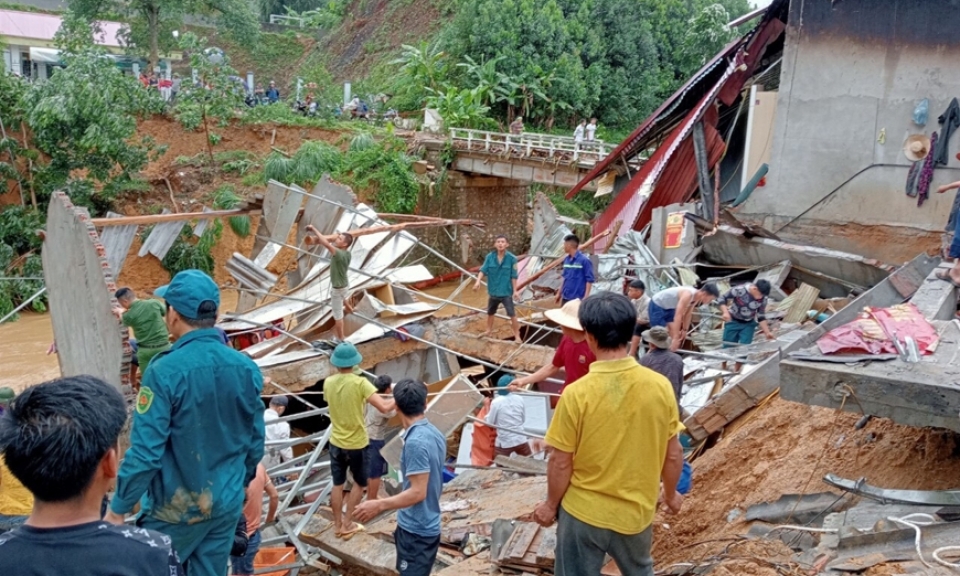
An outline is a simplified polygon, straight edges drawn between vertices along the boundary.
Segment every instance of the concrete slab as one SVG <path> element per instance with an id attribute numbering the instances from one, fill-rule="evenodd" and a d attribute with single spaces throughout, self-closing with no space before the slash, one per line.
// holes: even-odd
<path id="1" fill-rule="evenodd" d="M 48 208 L 42 256 L 45 282 L 49 299 L 51 319 L 58 350 L 57 356 L 62 376 L 95 375 L 120 389 L 129 383 L 129 363 L 132 352 L 129 345 L 129 334 L 111 310 L 118 305 L 112 294 L 117 290 L 107 258 L 107 253 L 88 217 L 76 209 L 64 193 L 56 192 L 51 199 Z"/>
<path id="2" fill-rule="evenodd" d="M 935 275 L 940 272 L 946 273 L 952 266 L 948 263 L 941 263 L 926 279 L 911 299 L 912 303 L 916 305 L 922 314 L 930 320 L 950 320 L 954 318 L 957 308 L 957 290 L 952 284 L 938 279 Z"/>

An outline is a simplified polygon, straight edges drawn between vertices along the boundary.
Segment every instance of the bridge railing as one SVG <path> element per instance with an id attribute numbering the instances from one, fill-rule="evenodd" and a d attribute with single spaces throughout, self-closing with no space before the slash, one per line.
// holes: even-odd
<path id="1" fill-rule="evenodd" d="M 572 137 L 547 134 L 531 133 L 512 134 L 462 128 L 449 128 L 450 136 L 454 144 L 467 150 L 532 158 L 542 158 L 561 159 L 576 162 L 594 163 L 607 156 L 611 150 L 611 145 L 599 140 L 578 142 Z"/>

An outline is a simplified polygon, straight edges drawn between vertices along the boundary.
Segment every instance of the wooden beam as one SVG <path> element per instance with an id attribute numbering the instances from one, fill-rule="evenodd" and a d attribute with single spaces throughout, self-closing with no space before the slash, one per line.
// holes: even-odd
<path id="1" fill-rule="evenodd" d="M 414 228 L 422 228 L 459 225 L 483 227 L 486 225 L 481 221 L 475 220 L 466 220 L 438 219 L 440 220 L 419 221 L 415 221 L 383 226 L 378 226 L 367 228 L 363 228 L 345 231 L 355 238 L 362 236 L 386 232 L 396 232 Z M 308 236 L 304 239 L 306 244 L 315 244 L 316 240 L 312 236 Z"/>
<path id="2" fill-rule="evenodd" d="M 536 273 L 523 282 L 518 285 L 517 290 L 521 290 L 534 282 L 545 274 L 550 270 L 562 264 L 566 256 L 562 256 L 549 263 Z M 611 229 L 608 229 L 578 246 L 581 251 L 588 248 L 601 239 L 611 234 Z"/>
<path id="3" fill-rule="evenodd" d="M 222 210 L 218 211 L 162 214 L 107 218 L 97 218 L 91 219 L 91 223 L 97 227 L 134 225 L 148 225 L 169 222 L 186 221 L 232 217 L 259 213 L 260 209 L 248 209 Z"/>

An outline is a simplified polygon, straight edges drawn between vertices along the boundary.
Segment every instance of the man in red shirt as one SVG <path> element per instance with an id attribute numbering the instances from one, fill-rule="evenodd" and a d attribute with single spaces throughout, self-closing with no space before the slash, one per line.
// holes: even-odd
<path id="1" fill-rule="evenodd" d="M 514 388 L 526 388 L 531 384 L 545 380 L 553 376 L 563 367 L 565 373 L 564 388 L 588 373 L 589 367 L 596 359 L 586 340 L 586 335 L 577 319 L 581 300 L 576 299 L 568 302 L 560 309 L 549 310 L 545 312 L 546 317 L 560 326 L 563 333 L 562 338 L 551 363 L 544 366 L 531 375 L 519 378 L 510 386 Z M 551 400 L 551 406 L 555 408 L 558 399 L 554 396 Z"/>

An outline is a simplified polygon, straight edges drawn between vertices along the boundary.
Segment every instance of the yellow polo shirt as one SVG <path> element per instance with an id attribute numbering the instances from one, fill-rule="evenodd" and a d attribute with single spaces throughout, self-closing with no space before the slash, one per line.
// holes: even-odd
<path id="1" fill-rule="evenodd" d="M 354 374 L 337 374 L 327 378 L 324 383 L 323 392 L 329 408 L 329 415 L 333 429 L 330 438 L 330 443 L 344 450 L 364 449 L 369 443 L 364 417 L 364 413 L 368 398 L 377 392 L 375 386 L 365 377 Z"/>
<path id="2" fill-rule="evenodd" d="M 587 524 L 627 535 L 641 533 L 652 523 L 659 494 L 661 471 L 665 459 L 668 440 L 684 429 L 679 420 L 677 404 L 670 382 L 663 376 L 637 364 L 636 360 L 627 357 L 618 360 L 593 362 L 587 375 L 566 387 L 546 436 L 546 441 L 551 447 L 573 454 L 573 476 L 561 505 L 567 513 Z"/>
<path id="3" fill-rule="evenodd" d="M 0 514 L 7 516 L 26 516 L 31 514 L 34 500 L 32 495 L 8 469 L 2 457 L 0 457 Z"/>

